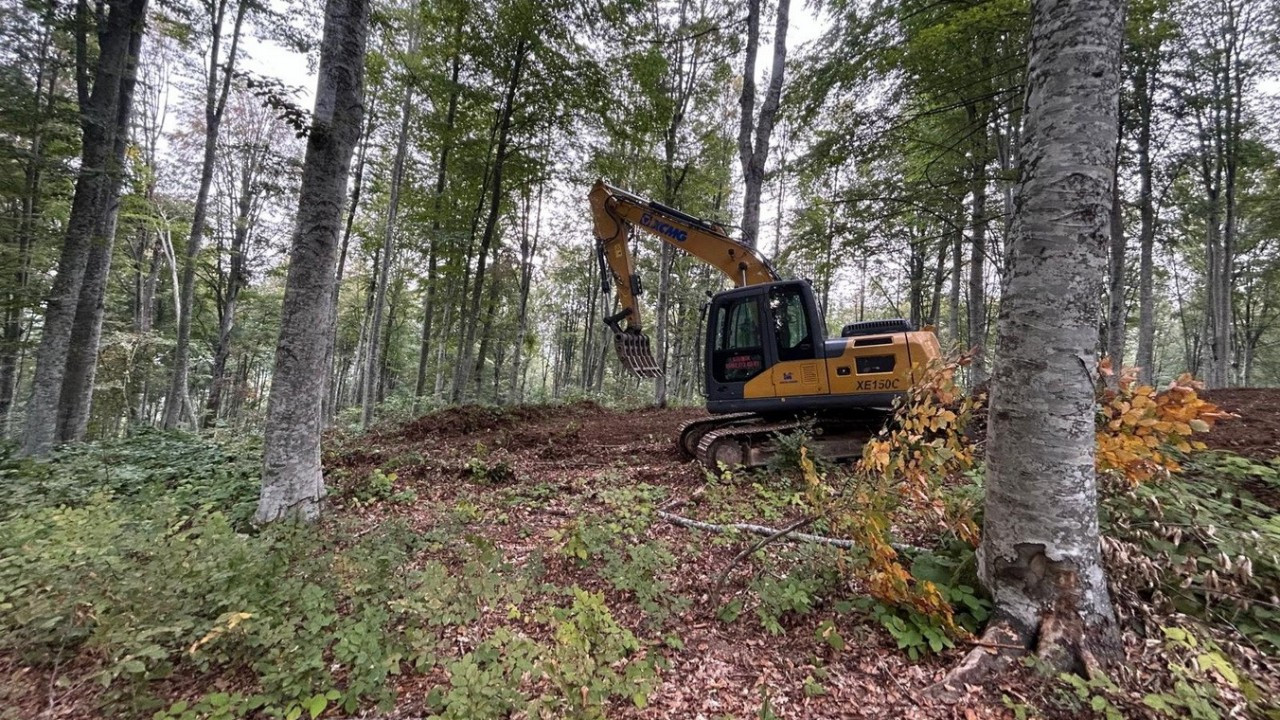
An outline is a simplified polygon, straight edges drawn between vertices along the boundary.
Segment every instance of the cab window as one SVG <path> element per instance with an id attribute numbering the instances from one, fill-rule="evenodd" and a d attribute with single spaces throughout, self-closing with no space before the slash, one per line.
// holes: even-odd
<path id="1" fill-rule="evenodd" d="M 761 327 L 757 297 L 748 296 L 728 303 L 719 307 L 716 318 L 716 330 L 713 359 L 713 374 L 716 380 L 722 382 L 742 382 L 758 374 L 764 369 L 763 346 L 761 339 Z"/>
<path id="2" fill-rule="evenodd" d="M 815 356 L 811 331 L 808 320 L 803 296 L 800 291 L 794 288 L 773 289 L 768 297 L 779 361 L 811 359 Z"/>

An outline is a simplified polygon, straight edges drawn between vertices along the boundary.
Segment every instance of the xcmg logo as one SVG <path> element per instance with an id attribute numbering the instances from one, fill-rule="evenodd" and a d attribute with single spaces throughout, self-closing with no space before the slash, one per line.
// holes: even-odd
<path id="1" fill-rule="evenodd" d="M 641 224 L 659 233 L 672 238 L 679 242 L 685 242 L 687 238 L 687 232 L 668 223 L 649 214 L 643 214 L 641 220 Z"/>

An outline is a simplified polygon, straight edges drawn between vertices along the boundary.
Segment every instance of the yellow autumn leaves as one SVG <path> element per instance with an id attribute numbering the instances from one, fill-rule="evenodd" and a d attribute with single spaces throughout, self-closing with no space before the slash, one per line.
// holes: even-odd
<path id="1" fill-rule="evenodd" d="M 1136 371 L 1127 368 L 1111 387 L 1104 386 L 1099 398 L 1096 465 L 1099 471 L 1119 476 L 1133 485 L 1166 477 L 1182 469 L 1172 451 L 1183 453 L 1205 449 L 1204 443 L 1191 439 L 1193 433 L 1210 431 L 1216 421 L 1231 416 L 1199 395 L 1202 385 L 1187 374 L 1180 376 L 1162 391 L 1136 382 Z M 1109 375 L 1109 368 L 1103 365 L 1103 376 Z"/>

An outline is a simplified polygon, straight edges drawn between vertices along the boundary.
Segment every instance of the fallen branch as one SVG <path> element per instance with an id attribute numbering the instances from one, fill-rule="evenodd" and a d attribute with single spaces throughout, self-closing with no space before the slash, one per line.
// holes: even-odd
<path id="1" fill-rule="evenodd" d="M 804 516 L 782 529 L 761 539 L 742 551 L 731 560 L 719 577 L 715 585 L 715 595 L 718 599 L 720 591 L 733 568 L 743 559 L 749 556 L 766 545 L 787 535 L 813 522 L 816 518 L 812 516 Z"/>
<path id="2" fill-rule="evenodd" d="M 786 530 L 748 523 L 738 523 L 716 524 L 699 521 L 661 510 L 655 512 L 660 518 L 678 526 L 720 534 L 736 531 L 769 537 L 775 535 L 790 540 L 838 547 L 844 549 L 851 549 L 857 546 L 855 542 L 847 539 L 833 538 L 802 532 L 786 532 Z M 923 552 L 923 548 L 902 544 L 891 544 L 893 548 L 899 552 Z"/>
<path id="3" fill-rule="evenodd" d="M 745 523 L 713 524 L 692 519 L 661 510 L 657 510 L 656 514 L 661 518 L 673 524 L 683 527 L 721 534 L 736 531 L 758 535 L 769 536 L 785 534 L 777 528 Z M 788 535 L 787 539 L 839 547 L 845 549 L 851 549 L 856 545 L 850 540 L 824 537 L 807 533 L 796 532 Z"/>

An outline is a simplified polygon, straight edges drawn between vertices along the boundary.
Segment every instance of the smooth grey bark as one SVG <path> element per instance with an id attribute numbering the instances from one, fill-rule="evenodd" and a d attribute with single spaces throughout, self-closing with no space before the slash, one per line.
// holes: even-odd
<path id="1" fill-rule="evenodd" d="M 345 368 L 340 372 L 335 359 L 338 323 L 338 306 L 341 287 L 344 276 L 350 241 L 353 231 L 354 221 L 363 191 L 363 181 L 369 143 L 375 124 L 376 98 L 370 100 L 366 115 L 366 120 L 359 144 L 350 200 L 340 246 L 334 283 L 331 292 L 329 315 L 326 326 L 326 386 L 323 417 L 326 424 L 330 423 L 341 403 L 343 385 L 341 379 L 345 372 Z"/>
<path id="2" fill-rule="evenodd" d="M 119 209 L 119 185 L 107 190 L 98 231 L 92 241 L 75 314 L 58 410 L 58 436 L 60 442 L 74 442 L 84 439 L 89 420 L 105 304 L 105 292 L 110 270 Z M 123 84 L 118 110 L 120 114 L 112 160 L 123 168 L 127 143 L 127 132 L 133 90 L 137 72 L 131 77 L 127 76 Z M 131 41 L 130 56 L 137 58 L 141 52 L 142 34 L 137 32 Z"/>
<path id="3" fill-rule="evenodd" d="M 375 407 L 380 398 L 379 389 L 383 382 L 382 361 L 382 347 L 383 317 L 387 293 L 395 252 L 395 235 L 408 146 L 408 135 L 413 113 L 413 90 L 405 87 L 401 110 L 401 117 L 390 181 L 388 206 L 385 219 L 380 267 L 371 317 L 365 374 L 361 421 L 362 427 L 367 429 L 373 421 Z"/>
<path id="4" fill-rule="evenodd" d="M 59 413 L 75 319 L 93 243 L 104 240 L 97 236 L 108 227 L 103 221 L 111 199 L 117 195 L 124 169 L 115 157 L 116 135 L 126 132 L 130 100 L 127 89 L 136 77 L 140 44 L 148 0 L 119 0 L 107 4 L 105 18 L 100 21 L 98 40 L 99 51 L 91 89 L 88 80 L 89 69 L 83 46 L 87 43 L 88 22 L 83 22 L 77 35 L 77 87 L 80 100 L 82 141 L 81 160 L 57 271 L 48 299 L 40 343 L 36 353 L 36 368 L 27 409 L 22 455 L 45 456 L 59 441 Z M 88 15 L 83 1 L 78 6 L 79 15 Z"/>
<path id="5" fill-rule="evenodd" d="M 1010 624 L 1027 644 L 1037 642 L 1054 665 L 1072 665 L 1096 651 L 1108 649 L 1114 637 L 1115 619 L 1101 562 L 1095 465 L 1095 390 L 1102 281 L 1105 273 L 1118 117 L 1119 72 L 1124 25 L 1123 0 L 1033 0 L 1020 174 L 1007 293 L 1002 299 L 998 325 L 998 351 L 992 380 L 983 538 L 979 553 L 980 577 L 994 598 L 997 618 Z"/>
<path id="6" fill-rule="evenodd" d="M 186 418 L 195 423 L 194 409 L 190 405 L 189 384 L 190 338 L 195 299 L 196 267 L 203 244 L 209 194 L 215 167 L 220 128 L 235 71 L 241 32 L 249 0 L 238 0 L 227 57 L 221 58 L 222 29 L 228 0 L 221 0 L 212 6 L 210 52 L 206 76 L 204 117 L 205 123 L 205 137 L 200 179 L 187 242 L 186 259 L 182 274 L 180 312 L 178 320 L 170 386 L 166 399 L 163 428 L 174 429 Z"/>
<path id="7" fill-rule="evenodd" d="M 747 32 L 742 91 L 740 98 L 740 122 L 738 140 L 739 155 L 744 178 L 744 203 L 742 221 L 742 243 L 755 248 L 758 238 L 761 198 L 772 130 L 780 104 L 786 58 L 786 38 L 789 22 L 789 0 L 779 0 L 777 8 L 772 65 L 768 88 L 757 119 L 753 117 L 755 102 L 755 71 L 762 0 L 748 0 Z"/>
<path id="8" fill-rule="evenodd" d="M 255 522 L 266 523 L 290 517 L 306 521 L 317 518 L 325 492 L 320 451 L 325 374 L 326 332 L 338 244 L 353 152 L 362 128 L 364 63 L 370 0 L 326 0 L 324 37 L 321 43 L 315 108 L 310 126 L 299 194 L 299 206 L 292 244 L 265 426 L 263 480 Z"/>

